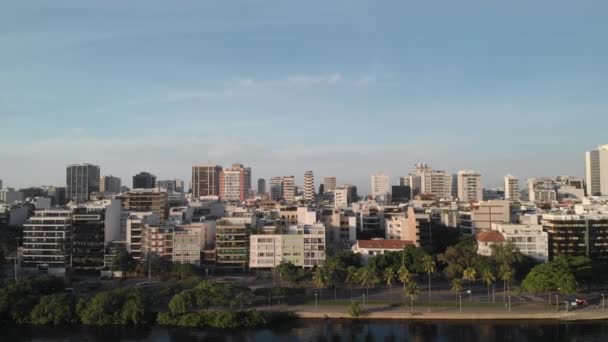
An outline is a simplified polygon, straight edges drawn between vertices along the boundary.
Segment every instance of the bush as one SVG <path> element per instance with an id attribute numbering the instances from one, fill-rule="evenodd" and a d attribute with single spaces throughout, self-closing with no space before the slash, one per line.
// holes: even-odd
<path id="1" fill-rule="evenodd" d="M 109 325 L 135 325 L 145 323 L 144 318 L 146 308 L 146 304 L 142 295 L 137 289 L 121 289 L 107 292 L 101 292 L 88 301 L 81 300 L 78 304 L 77 309 L 77 313 L 82 323 L 86 325 L 96 325 L 100 326 Z"/>
<path id="2" fill-rule="evenodd" d="M 32 311 L 30 315 L 30 323 L 38 325 L 61 325 L 74 323 L 78 321 L 75 311 L 75 299 L 72 295 L 66 294 L 55 294 L 42 297 L 40 301 Z"/>
<path id="3" fill-rule="evenodd" d="M 236 312 L 228 311 L 220 311 L 198 312 L 179 314 L 174 314 L 169 312 L 159 313 L 157 317 L 157 324 L 164 325 L 195 328 L 201 328 L 201 327 L 222 329 L 251 328 L 265 326 L 272 322 L 276 322 L 280 320 L 285 320 L 294 316 L 286 313 L 270 313 L 253 310 Z"/>
<path id="4" fill-rule="evenodd" d="M 350 306 L 349 304 L 348 312 L 351 317 L 355 318 L 359 317 L 362 313 L 363 310 L 362 309 L 360 303 L 356 302 L 351 302 Z"/>

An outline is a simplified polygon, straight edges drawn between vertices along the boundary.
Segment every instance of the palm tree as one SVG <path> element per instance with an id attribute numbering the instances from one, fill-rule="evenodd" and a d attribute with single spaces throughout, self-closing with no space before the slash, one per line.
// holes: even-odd
<path id="1" fill-rule="evenodd" d="M 386 282 L 386 285 L 390 288 L 392 288 L 396 275 L 396 273 L 393 267 L 387 267 L 385 270 L 384 274 L 384 278 Z"/>
<path id="2" fill-rule="evenodd" d="M 505 264 L 504 264 L 500 266 L 499 272 L 499 276 L 500 278 L 503 282 L 503 303 L 506 299 L 506 291 L 509 290 L 508 285 L 512 279 L 514 275 L 514 271 L 513 270 L 509 265 Z"/>
<path id="3" fill-rule="evenodd" d="M 379 277 L 377 276 L 376 272 L 369 267 L 365 267 L 361 269 L 360 270 L 359 277 L 360 284 L 366 287 L 367 296 L 369 296 L 369 288 L 372 287 L 380 281 Z"/>
<path id="4" fill-rule="evenodd" d="M 472 284 L 476 279 L 477 274 L 476 270 L 472 267 L 469 267 L 463 271 L 463 279 L 468 281 L 469 283 L 469 288 L 470 302 L 472 302 Z"/>
<path id="5" fill-rule="evenodd" d="M 403 285 L 403 290 L 405 294 L 406 286 L 411 280 L 411 274 L 405 265 L 404 265 L 399 268 L 398 273 L 398 278 Z M 404 297 L 404 307 L 405 305 L 405 295 Z"/>
<path id="6" fill-rule="evenodd" d="M 320 292 L 320 299 L 322 299 L 322 288 L 326 286 L 328 282 L 328 278 L 329 278 L 325 268 L 321 267 L 317 267 L 314 271 L 312 280 L 316 287 L 319 288 Z"/>
<path id="7" fill-rule="evenodd" d="M 413 302 L 415 298 L 416 298 L 420 291 L 417 283 L 416 282 L 410 281 L 407 285 L 405 292 L 406 295 L 409 296 L 410 300 L 410 312 L 413 312 Z"/>
<path id="8" fill-rule="evenodd" d="M 493 272 L 489 268 L 485 268 L 487 269 L 484 269 L 481 275 L 481 277 L 482 281 L 486 283 L 487 287 L 488 297 L 488 303 L 490 300 L 490 285 L 492 285 L 496 280 L 496 279 Z"/>
<path id="9" fill-rule="evenodd" d="M 430 313 L 431 301 L 431 279 L 432 273 L 434 273 L 436 269 L 436 265 L 434 261 L 432 256 L 427 254 L 423 257 L 422 264 L 423 270 L 427 273 L 428 277 L 428 310 Z"/>
<path id="10" fill-rule="evenodd" d="M 350 291 L 350 295 L 352 301 L 353 284 L 354 285 L 358 283 L 358 278 L 359 274 L 358 269 L 354 266 L 349 266 L 346 270 L 347 274 L 346 277 L 346 281 L 349 285 Z"/>
<path id="11" fill-rule="evenodd" d="M 458 296 L 463 289 L 462 280 L 463 279 L 456 278 L 452 280 L 451 285 L 452 283 L 451 289 L 456 295 L 456 300 L 458 304 Z"/>

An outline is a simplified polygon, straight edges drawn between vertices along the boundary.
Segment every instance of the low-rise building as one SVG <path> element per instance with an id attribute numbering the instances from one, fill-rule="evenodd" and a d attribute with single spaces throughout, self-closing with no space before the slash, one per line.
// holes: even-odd
<path id="1" fill-rule="evenodd" d="M 325 260 L 326 247 L 325 238 L 325 228 L 323 224 L 318 223 L 313 225 L 293 226 L 283 231 L 283 234 L 256 234 L 250 236 L 250 268 L 272 268 L 278 266 L 281 262 L 291 263 L 296 266 L 306 268 L 323 265 Z"/>
<path id="2" fill-rule="evenodd" d="M 381 255 L 390 252 L 398 252 L 403 251 L 405 247 L 410 246 L 414 246 L 414 242 L 410 241 L 402 240 L 383 240 L 379 239 L 377 240 L 357 240 L 356 244 L 352 248 L 353 253 L 360 254 L 362 258 L 363 263 L 366 264 L 369 260 L 369 258 L 377 255 Z"/>
<path id="3" fill-rule="evenodd" d="M 493 231 L 496 231 L 500 233 L 504 236 L 507 243 L 511 243 L 523 254 L 531 257 L 541 262 L 548 262 L 548 233 L 543 231 L 542 225 L 532 224 L 493 224 Z"/>

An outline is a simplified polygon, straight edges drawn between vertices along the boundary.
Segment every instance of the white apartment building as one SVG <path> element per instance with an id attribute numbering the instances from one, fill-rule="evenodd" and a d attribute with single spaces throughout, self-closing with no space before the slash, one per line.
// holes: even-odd
<path id="1" fill-rule="evenodd" d="M 283 198 L 287 203 L 293 203 L 295 200 L 295 194 L 296 196 L 295 187 L 295 180 L 294 176 L 286 176 L 282 178 L 282 182 Z"/>
<path id="2" fill-rule="evenodd" d="M 327 176 L 329 177 L 324 177 L 324 191 L 327 192 L 333 191 L 336 189 L 337 185 L 337 180 L 335 176 Z"/>
<path id="3" fill-rule="evenodd" d="M 233 164 L 232 167 L 224 169 L 220 173 L 220 198 L 224 201 L 235 201 L 242 202 L 248 197 L 251 184 L 251 168 L 245 167 L 241 164 Z"/>
<path id="4" fill-rule="evenodd" d="M 608 144 L 599 146 L 597 150 L 587 151 L 585 156 L 586 164 L 587 195 L 592 196 L 608 196 Z"/>
<path id="5" fill-rule="evenodd" d="M 472 170 L 463 170 L 458 172 L 457 179 L 457 184 L 458 188 L 457 192 L 459 200 L 463 202 L 476 202 L 482 200 L 482 187 L 481 174 Z"/>
<path id="6" fill-rule="evenodd" d="M 438 198 L 448 199 L 452 197 L 452 185 L 453 179 L 451 175 L 444 171 L 440 170 L 433 170 L 429 168 L 420 170 L 420 176 L 421 186 L 420 193 L 425 194 L 433 195 Z"/>
<path id="7" fill-rule="evenodd" d="M 505 199 L 508 200 L 516 202 L 520 200 L 519 185 L 519 180 L 515 177 L 509 174 L 509 175 L 505 176 L 504 179 L 504 183 Z"/>
<path id="8" fill-rule="evenodd" d="M 529 256 L 541 262 L 548 262 L 548 233 L 543 231 L 542 225 L 532 224 L 508 224 L 496 223 L 498 224 L 493 224 L 492 229 L 502 234 L 505 238 L 506 242 L 514 244 L 522 254 Z"/>
<path id="9" fill-rule="evenodd" d="M 380 199 L 384 200 L 389 195 L 391 191 L 390 184 L 390 178 L 388 174 L 384 172 L 377 172 L 371 175 L 371 195 L 373 199 Z"/>
<path id="10" fill-rule="evenodd" d="M 390 215 L 389 217 L 385 217 L 385 221 L 386 237 L 387 240 L 406 240 L 406 230 L 408 223 L 407 217 L 404 213 L 403 215 Z M 413 238 L 412 241 L 416 241 Z"/>
<path id="11" fill-rule="evenodd" d="M 309 202 L 314 200 L 315 194 L 315 184 L 313 171 L 306 171 L 304 175 L 304 200 L 309 201 Z"/>
<path id="12" fill-rule="evenodd" d="M 308 268 L 324 264 L 326 247 L 325 240 L 325 226 L 319 222 L 313 225 L 292 226 L 287 229 L 284 234 L 258 234 L 250 235 L 250 249 L 249 264 L 250 268 L 273 268 L 277 266 L 282 262 L 289 262 L 299 267 Z"/>
<path id="13" fill-rule="evenodd" d="M 143 247 L 142 242 L 145 232 L 145 228 L 147 224 L 158 225 L 160 221 L 159 216 L 153 212 L 132 212 L 127 220 L 126 227 L 126 234 L 127 250 L 132 254 L 134 259 L 139 260 L 143 255 Z"/>
<path id="14" fill-rule="evenodd" d="M 336 188 L 334 191 L 334 208 L 339 209 L 347 208 L 349 206 L 348 199 L 348 189 L 344 187 L 339 187 L 341 188 Z"/>
<path id="15" fill-rule="evenodd" d="M 73 230 L 72 219 L 72 210 L 37 210 L 23 227 L 23 257 L 21 265 L 24 269 L 34 270 L 40 273 L 45 273 L 51 275 L 63 276 L 71 265 L 70 256 L 71 255 Z"/>

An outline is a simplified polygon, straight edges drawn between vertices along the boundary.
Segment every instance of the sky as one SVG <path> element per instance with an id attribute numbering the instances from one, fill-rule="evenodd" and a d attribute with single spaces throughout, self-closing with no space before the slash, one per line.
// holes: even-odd
<path id="1" fill-rule="evenodd" d="M 608 3 L 604 0 L 561 1 L 557 0 L 496 0 L 294 1 L 284 0 L 202 1 L 46 0 L 14 1 L 0 0 L 0 177 L 6 186 L 65 185 L 65 165 L 82 162 L 100 165 L 102 174 L 118 175 L 129 186 L 133 175 L 148 170 L 160 179 L 190 179 L 192 165 L 214 163 L 227 166 L 237 161 L 252 167 L 254 179 L 293 174 L 301 184 L 305 170 L 314 170 L 318 185 L 323 176 L 337 175 L 338 183 L 355 183 L 363 193 L 368 191 L 372 171 L 388 171 L 394 184 L 420 161 L 454 173 L 464 168 L 482 172 L 484 187 L 499 186 L 507 172 L 522 179 L 535 176 L 584 175 L 584 152 L 608 142 Z"/>

